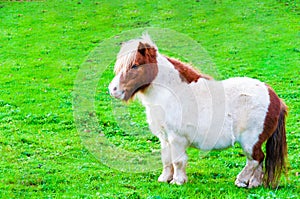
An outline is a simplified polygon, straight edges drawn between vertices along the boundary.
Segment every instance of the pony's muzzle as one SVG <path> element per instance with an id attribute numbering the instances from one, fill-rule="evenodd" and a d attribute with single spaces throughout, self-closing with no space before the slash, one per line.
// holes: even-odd
<path id="1" fill-rule="evenodd" d="M 119 99 L 123 100 L 125 96 L 125 91 L 120 89 L 118 85 L 119 85 L 119 83 L 118 78 L 115 78 L 119 76 L 116 76 L 109 85 L 108 90 L 109 88 L 109 92 L 111 96 L 116 98 Z"/>
<path id="2" fill-rule="evenodd" d="M 110 92 L 110 95 L 118 99 L 119 99 L 123 100 L 125 96 L 125 91 L 119 91 L 115 92 Z"/>
<path id="3" fill-rule="evenodd" d="M 125 92 L 124 90 L 120 90 L 115 86 L 111 86 L 110 84 L 109 88 L 109 92 L 111 96 L 117 98 L 117 99 L 121 99 L 122 100 L 125 96 Z"/>

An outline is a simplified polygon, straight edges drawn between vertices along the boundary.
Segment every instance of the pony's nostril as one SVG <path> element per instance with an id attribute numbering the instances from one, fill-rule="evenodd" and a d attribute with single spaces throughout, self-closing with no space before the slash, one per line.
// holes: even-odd
<path id="1" fill-rule="evenodd" d="M 116 91 L 117 89 L 117 87 L 115 87 L 114 86 L 113 91 Z"/>

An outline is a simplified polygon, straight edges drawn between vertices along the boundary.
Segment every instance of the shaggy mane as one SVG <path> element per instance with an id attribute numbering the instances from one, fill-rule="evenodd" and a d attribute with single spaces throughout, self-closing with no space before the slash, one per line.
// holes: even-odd
<path id="1" fill-rule="evenodd" d="M 117 56 L 117 59 L 115 64 L 114 69 L 115 74 L 117 74 L 122 70 L 127 70 L 132 66 L 135 61 L 138 48 L 140 42 L 146 44 L 150 45 L 151 48 L 155 48 L 157 51 L 157 48 L 155 44 L 152 41 L 150 37 L 146 32 L 145 34 L 143 34 L 141 38 L 130 40 L 122 44 L 120 51 Z"/>

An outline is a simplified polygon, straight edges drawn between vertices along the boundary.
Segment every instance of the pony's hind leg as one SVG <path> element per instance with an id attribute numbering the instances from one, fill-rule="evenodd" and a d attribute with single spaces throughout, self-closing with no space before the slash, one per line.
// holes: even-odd
<path id="1" fill-rule="evenodd" d="M 261 185 L 262 185 L 263 173 L 263 167 L 261 162 L 255 170 L 251 178 L 250 179 L 249 183 L 248 188 L 252 188 L 257 187 Z"/>
<path id="2" fill-rule="evenodd" d="M 242 146 L 247 157 L 247 161 L 246 165 L 243 170 L 239 173 L 235 182 L 235 185 L 239 187 L 244 187 L 251 188 L 259 186 L 262 184 L 263 170 L 262 166 L 262 162 L 264 158 L 264 154 L 261 149 L 261 144 L 256 144 L 252 147 L 247 149 L 248 148 Z"/>
<path id="3" fill-rule="evenodd" d="M 235 185 L 239 187 L 245 187 L 245 188 L 249 186 L 249 184 L 250 180 L 255 172 L 255 171 L 259 165 L 259 162 L 255 160 L 253 160 L 247 159 L 247 162 L 245 167 L 244 168 L 238 175 L 235 182 Z"/>
<path id="4" fill-rule="evenodd" d="M 261 148 L 261 142 L 258 142 L 258 143 L 254 145 L 252 154 L 252 158 L 256 160 L 259 164 L 255 170 L 249 182 L 248 188 L 252 188 L 257 187 L 261 185 L 263 180 L 263 166 L 264 154 Z"/>

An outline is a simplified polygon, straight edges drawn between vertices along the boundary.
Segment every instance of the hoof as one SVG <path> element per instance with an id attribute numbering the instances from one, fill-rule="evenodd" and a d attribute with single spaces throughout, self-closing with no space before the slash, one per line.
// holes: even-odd
<path id="1" fill-rule="evenodd" d="M 248 187 L 249 188 L 253 188 L 258 187 L 262 185 L 262 180 L 254 177 L 254 175 L 250 180 Z"/>
<path id="2" fill-rule="evenodd" d="M 174 177 L 173 180 L 169 183 L 174 184 L 181 185 L 187 182 L 187 177 L 185 176 L 176 176 L 178 177 Z"/>
<path id="3" fill-rule="evenodd" d="M 158 182 L 169 182 L 173 180 L 173 176 L 171 175 L 169 175 L 161 174 L 158 179 Z"/>
<path id="4" fill-rule="evenodd" d="M 235 184 L 237 187 L 246 188 L 248 187 L 248 183 L 246 182 L 240 181 L 238 178 L 235 182 Z"/>

